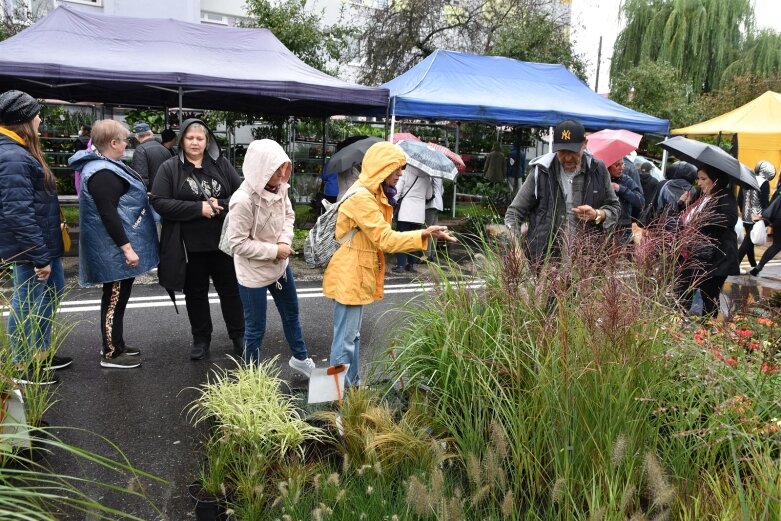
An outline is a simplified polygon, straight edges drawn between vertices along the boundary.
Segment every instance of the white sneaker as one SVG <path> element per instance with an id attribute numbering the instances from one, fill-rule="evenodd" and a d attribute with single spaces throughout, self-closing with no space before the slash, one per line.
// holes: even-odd
<path id="1" fill-rule="evenodd" d="M 307 358 L 303 360 L 299 360 L 292 356 L 289 361 L 289 366 L 296 371 L 297 371 L 308 378 L 310 377 L 312 371 L 316 366 L 311 358 Z"/>

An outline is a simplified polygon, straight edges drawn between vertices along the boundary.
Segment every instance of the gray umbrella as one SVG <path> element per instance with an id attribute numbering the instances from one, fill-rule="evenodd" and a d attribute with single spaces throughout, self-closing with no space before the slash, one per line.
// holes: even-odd
<path id="1" fill-rule="evenodd" d="M 667 150 L 680 159 L 688 161 L 697 166 L 717 170 L 730 176 L 739 184 L 747 188 L 756 190 L 760 189 L 752 170 L 741 163 L 718 146 L 712 145 L 680 136 L 661 141 L 658 145 Z"/>
<path id="2" fill-rule="evenodd" d="M 453 161 L 442 152 L 422 142 L 408 139 L 404 139 L 397 143 L 404 151 L 407 157 L 407 163 L 417 168 L 432 177 L 438 177 L 452 181 L 457 176 L 457 169 Z"/>
<path id="3" fill-rule="evenodd" d="M 353 165 L 361 163 L 366 152 L 373 144 L 384 141 L 376 137 L 369 137 L 350 144 L 333 154 L 328 163 L 327 168 L 328 172 L 334 172 L 338 173 L 350 170 Z"/>

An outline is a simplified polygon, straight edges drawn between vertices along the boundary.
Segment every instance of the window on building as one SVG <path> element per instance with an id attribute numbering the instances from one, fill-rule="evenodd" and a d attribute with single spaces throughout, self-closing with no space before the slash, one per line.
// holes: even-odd
<path id="1" fill-rule="evenodd" d="M 102 6 L 103 2 L 103 0 L 60 0 L 59 3 L 73 3 L 90 5 L 97 6 Z"/>
<path id="2" fill-rule="evenodd" d="M 222 25 L 228 25 L 228 20 L 226 16 L 214 13 L 208 12 L 201 12 L 201 22 L 206 23 Z"/>

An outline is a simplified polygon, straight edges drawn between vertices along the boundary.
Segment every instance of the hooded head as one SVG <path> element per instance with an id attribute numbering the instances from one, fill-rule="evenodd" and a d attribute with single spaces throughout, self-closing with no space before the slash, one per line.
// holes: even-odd
<path id="1" fill-rule="evenodd" d="M 205 155 L 209 156 L 216 161 L 220 155 L 220 149 L 215 137 L 212 132 L 203 120 L 195 118 L 184 120 L 179 132 L 178 141 L 180 145 L 184 142 L 182 140 L 187 132 L 187 128 L 197 123 L 205 129 L 207 140 Z M 180 146 L 179 158 L 183 162 L 185 157 L 184 153 L 183 146 Z"/>
<path id="2" fill-rule="evenodd" d="M 667 170 L 666 176 L 668 180 L 679 179 L 683 179 L 689 182 L 690 184 L 694 184 L 697 177 L 697 167 L 694 165 L 685 161 L 677 161 L 670 166 Z"/>
<path id="3" fill-rule="evenodd" d="M 771 181 L 776 175 L 776 169 L 769 161 L 761 160 L 757 162 L 754 170 L 755 174 L 763 178 L 767 181 Z"/>
<path id="4" fill-rule="evenodd" d="M 280 145 L 275 141 L 268 139 L 254 140 L 248 147 L 244 160 L 242 171 L 246 182 L 252 189 L 255 193 L 261 193 L 273 175 L 283 164 L 290 168 L 291 160 Z"/>
<path id="5" fill-rule="evenodd" d="M 363 157 L 361 173 L 358 179 L 359 183 L 368 188 L 373 192 L 377 191 L 384 180 L 395 170 L 406 166 L 406 156 L 403 150 L 397 145 L 387 142 L 379 142 L 371 146 Z"/>

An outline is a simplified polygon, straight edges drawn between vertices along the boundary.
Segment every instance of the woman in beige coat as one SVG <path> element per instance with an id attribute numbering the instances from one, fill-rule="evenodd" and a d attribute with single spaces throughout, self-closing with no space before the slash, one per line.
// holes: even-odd
<path id="1" fill-rule="evenodd" d="M 363 306 L 383 297 L 385 269 L 384 252 L 393 253 L 425 250 L 430 237 L 456 242 L 448 233 L 446 226 L 430 226 L 426 229 L 403 232 L 393 231 L 390 226 L 393 210 L 390 200 L 396 195 L 395 187 L 406 164 L 406 157 L 401 147 L 387 142 L 380 142 L 371 146 L 364 157 L 360 176 L 349 192 L 356 192 L 339 206 L 336 227 L 336 239 L 341 238 L 354 229 L 359 230 L 352 238 L 340 246 L 326 268 L 323 283 L 324 296 L 335 300 L 334 313 L 334 333 L 330 358 L 330 364 L 350 364 L 346 377 L 346 385 L 356 387 L 359 383 L 358 363 L 359 359 L 360 330 Z"/>
<path id="2" fill-rule="evenodd" d="M 291 367 L 308 378 L 315 365 L 308 353 L 300 324 L 297 291 L 288 259 L 292 252 L 291 248 L 295 215 L 288 196 L 288 185 L 286 181 L 290 176 L 291 160 L 276 141 L 265 139 L 251 142 L 247 150 L 243 165 L 244 181 L 230 200 L 230 217 L 227 233 L 233 257 L 245 318 L 244 358 L 247 363 L 256 363 L 260 357 L 260 349 L 265 331 L 267 306 L 267 290 L 271 293 L 283 324 L 283 331 L 293 355 L 288 362 Z"/>

